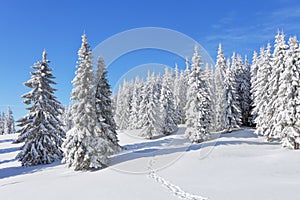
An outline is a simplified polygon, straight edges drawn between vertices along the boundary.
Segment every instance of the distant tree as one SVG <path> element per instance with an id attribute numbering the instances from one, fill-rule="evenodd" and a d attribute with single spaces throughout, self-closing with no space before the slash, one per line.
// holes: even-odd
<path id="1" fill-rule="evenodd" d="M 42 61 L 36 63 L 32 67 L 35 71 L 31 73 L 31 79 L 25 83 L 25 86 L 33 89 L 28 93 L 23 95 L 22 98 L 25 98 L 24 103 L 32 106 L 28 108 L 29 114 L 26 115 L 21 119 L 17 121 L 20 128 L 17 132 L 19 136 L 16 142 L 25 142 L 16 158 L 21 162 L 23 166 L 28 166 L 42 164 L 48 164 L 60 159 L 62 156 L 61 145 L 65 136 L 65 132 L 62 128 L 62 122 L 57 118 L 61 114 L 63 108 L 61 104 L 54 95 L 55 90 L 50 86 L 56 83 L 52 80 L 55 78 L 52 74 L 52 70 L 48 65 L 50 61 L 46 59 L 46 51 L 44 51 L 42 57 Z"/>
<path id="2" fill-rule="evenodd" d="M 130 128 L 132 129 L 136 129 L 141 128 L 140 125 L 140 116 L 139 114 L 140 106 L 142 99 L 141 94 L 142 84 L 138 76 L 137 76 L 134 83 L 132 99 L 130 114 L 129 119 Z"/>
<path id="3" fill-rule="evenodd" d="M 178 116 L 177 123 L 182 124 L 186 123 L 185 122 L 185 112 L 184 108 L 186 103 L 186 98 L 187 82 L 185 77 L 184 72 L 179 72 L 178 67 L 176 64 L 175 72 L 174 89 L 173 94 L 174 92 L 174 99 L 175 109 L 177 113 Z"/>
<path id="4" fill-rule="evenodd" d="M 11 106 L 8 106 L 7 115 L 4 125 L 4 134 L 10 134 L 15 133 L 16 129 L 15 131 L 15 121 L 13 115 L 13 113 L 10 107 Z"/>
<path id="5" fill-rule="evenodd" d="M 115 145 L 112 142 L 107 136 L 105 131 L 108 125 L 103 122 L 98 120 L 96 111 L 95 88 L 95 84 L 92 60 L 92 53 L 85 34 L 82 37 L 82 42 L 81 47 L 78 52 L 78 62 L 76 75 L 72 82 L 73 86 L 71 98 L 73 102 L 71 106 L 72 118 L 74 125 L 72 129 L 67 132 L 67 137 L 63 144 L 64 150 L 64 160 L 68 167 L 72 167 L 76 170 L 85 170 L 106 167 L 109 161 L 108 156 L 113 154 Z M 104 116 L 99 119 L 104 119 Z"/>
<path id="6" fill-rule="evenodd" d="M 174 101 L 174 96 L 173 91 L 171 85 L 173 84 L 172 79 L 172 75 L 169 71 L 167 67 L 165 69 L 165 74 L 164 74 L 162 86 L 160 98 L 160 102 L 161 108 L 160 106 L 161 121 L 162 119 L 161 125 L 163 134 L 170 134 L 177 130 L 178 129 L 177 124 L 178 117 L 177 112 L 175 108 Z"/>
<path id="7" fill-rule="evenodd" d="M 204 79 L 203 81 L 203 72 L 201 68 L 202 64 L 201 59 L 198 53 L 198 48 L 196 45 L 194 54 L 192 58 L 192 68 L 189 74 L 188 82 L 189 86 L 187 93 L 186 115 L 187 119 L 186 124 L 187 124 L 187 128 L 185 133 L 192 142 L 199 143 L 207 139 L 210 136 L 209 129 L 211 121 L 211 100 L 209 94 L 208 88 Z"/>
<path id="8" fill-rule="evenodd" d="M 225 81 L 224 79 L 225 95 L 226 102 L 225 107 L 225 127 L 227 131 L 228 132 L 229 132 L 234 128 L 238 128 L 241 123 L 241 112 L 239 102 L 239 96 L 237 93 L 237 83 L 235 77 L 234 77 L 232 69 L 228 66 L 226 70 Z"/>
<path id="9" fill-rule="evenodd" d="M 116 116 L 116 120 L 117 126 L 119 130 L 124 130 L 129 128 L 130 126 L 130 122 L 129 120 L 131 107 L 132 97 L 133 82 L 127 82 L 125 79 L 121 88 L 120 86 L 119 89 L 117 100 Z"/>
<path id="10" fill-rule="evenodd" d="M 0 121 L 0 135 L 2 135 L 5 133 L 4 129 L 5 131 L 5 127 L 6 117 L 4 112 L 1 112 Z"/>
<path id="11" fill-rule="evenodd" d="M 142 92 L 142 99 L 140 108 L 141 124 L 142 129 L 141 132 L 141 136 L 142 136 L 148 139 L 152 139 L 153 136 L 158 135 L 161 133 L 161 116 L 159 110 L 159 96 L 157 88 L 154 83 L 155 79 L 154 72 L 151 76 L 149 71 L 146 83 L 144 85 Z"/>
<path id="12" fill-rule="evenodd" d="M 224 82 L 226 74 L 226 59 L 223 52 L 221 43 L 219 45 L 216 64 L 215 69 L 214 79 L 215 91 L 215 121 L 216 131 L 220 131 L 225 129 L 225 109 L 226 101 L 225 84 Z"/>

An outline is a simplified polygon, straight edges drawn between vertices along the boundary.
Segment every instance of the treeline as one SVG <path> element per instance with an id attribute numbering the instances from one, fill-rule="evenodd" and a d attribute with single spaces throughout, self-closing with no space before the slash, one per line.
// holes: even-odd
<path id="1" fill-rule="evenodd" d="M 268 141 L 276 140 L 281 142 L 284 147 L 298 149 L 300 141 L 299 137 L 300 131 L 300 100 L 299 95 L 300 79 L 300 64 L 299 43 L 296 37 L 290 37 L 287 45 L 286 43 L 284 33 L 278 33 L 275 38 L 274 51 L 271 51 L 271 43 L 265 48 L 261 48 L 259 55 L 254 52 L 251 66 L 246 56 L 243 60 L 240 55 L 233 53 L 230 59 L 225 57 L 221 44 L 219 45 L 215 68 L 214 70 L 208 66 L 204 66 L 198 53 L 197 46 L 190 62 L 187 58 L 185 71 L 179 71 L 177 65 L 173 71 L 166 68 L 164 75 L 155 75 L 150 73 L 144 82 L 139 76 L 134 80 L 125 81 L 120 87 L 115 102 L 115 118 L 119 129 L 141 129 L 140 135 L 148 138 L 161 134 L 169 134 L 177 130 L 177 125 L 186 123 L 187 127 L 186 133 L 192 142 L 200 142 L 209 138 L 210 133 L 214 131 L 228 132 L 241 126 L 256 126 L 256 134 L 265 135 Z"/>
<path id="2" fill-rule="evenodd" d="M 115 118 L 119 129 L 140 129 L 140 135 L 148 138 L 162 134 L 169 134 L 177 130 L 178 124 L 187 124 L 187 129 L 186 133 L 192 142 L 201 142 L 209 138 L 210 133 L 214 131 L 224 131 L 228 132 L 241 125 L 252 126 L 251 109 L 250 78 L 250 65 L 247 59 L 243 60 L 241 56 L 234 53 L 230 60 L 226 60 L 220 44 L 215 71 L 212 66 L 204 65 L 198 52 L 198 48 L 196 45 L 191 61 L 186 58 L 186 63 L 185 70 L 180 71 L 176 65 L 175 71 L 166 67 L 163 75 L 159 74 L 149 73 L 145 82 L 140 77 L 136 77 L 135 81 L 124 81 L 123 85 L 119 87 L 118 94 L 115 101 Z"/>

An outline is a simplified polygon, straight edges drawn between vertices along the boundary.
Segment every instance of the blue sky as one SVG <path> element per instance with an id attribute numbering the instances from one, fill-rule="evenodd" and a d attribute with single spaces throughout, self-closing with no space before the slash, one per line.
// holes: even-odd
<path id="1" fill-rule="evenodd" d="M 1 70 L 0 77 L 0 111 L 6 111 L 7 105 L 11 105 L 16 119 L 27 113 L 24 105 L 20 96 L 30 90 L 22 84 L 30 78 L 30 68 L 36 61 L 40 60 L 43 49 L 48 50 L 48 59 L 51 60 L 50 66 L 54 69 L 57 85 L 55 86 L 58 90 L 56 94 L 59 100 L 64 104 L 68 104 L 72 87 L 71 82 L 74 76 L 78 48 L 80 47 L 82 33 L 86 32 L 92 48 L 113 35 L 130 29 L 144 27 L 161 27 L 178 31 L 191 37 L 204 47 L 214 60 L 215 60 L 218 43 L 222 43 L 226 56 L 230 56 L 234 50 L 242 55 L 247 54 L 251 59 L 253 51 L 258 49 L 269 41 L 272 42 L 278 29 L 283 29 L 287 36 L 294 35 L 300 36 L 300 3 L 296 0 L 254 0 L 250 1 L 232 0 L 211 0 L 207 1 L 197 0 L 153 0 L 149 1 L 123 0 L 98 1 L 90 0 L 81 1 L 77 0 L 71 0 L 33 1 L 9 0 L 1 2 L 0 11 L 0 66 Z M 160 62 L 173 66 L 177 61 L 182 69 L 183 62 L 174 57 L 170 59 L 169 53 L 149 51 L 135 55 L 127 54 L 114 63 L 109 69 L 111 84 L 114 85 L 124 72 L 134 66 L 146 63 Z"/>

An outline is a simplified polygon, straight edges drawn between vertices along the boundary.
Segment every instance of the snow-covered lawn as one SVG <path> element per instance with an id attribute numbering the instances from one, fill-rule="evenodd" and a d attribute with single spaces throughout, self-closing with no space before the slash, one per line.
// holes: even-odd
<path id="1" fill-rule="evenodd" d="M 191 145 L 182 135 L 185 128 L 181 127 L 176 134 L 151 140 L 147 140 L 131 136 L 135 131 L 119 132 L 120 143 L 127 149 L 112 158 L 110 166 L 99 171 L 75 172 L 59 162 L 49 165 L 44 165 L 33 167 L 21 167 L 19 162 L 14 159 L 18 151 L 19 144 L 11 144 L 17 135 L 0 135 L 0 198 L 4 200 L 35 199 L 70 199 L 74 200 L 91 199 L 150 199 L 200 199 L 206 197 L 212 200 L 248 200 L 258 199 L 267 200 L 300 199 L 300 150 L 288 150 L 281 148 L 281 144 L 265 143 L 264 138 L 253 135 L 253 130 L 249 129 L 234 132 L 206 142 L 202 144 Z"/>

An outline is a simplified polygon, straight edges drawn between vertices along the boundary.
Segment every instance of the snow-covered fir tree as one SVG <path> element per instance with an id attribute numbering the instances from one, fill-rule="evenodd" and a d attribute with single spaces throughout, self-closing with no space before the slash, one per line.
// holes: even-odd
<path id="1" fill-rule="evenodd" d="M 0 135 L 3 135 L 4 133 L 5 127 L 6 117 L 4 112 L 1 112 L 0 119 Z"/>
<path id="2" fill-rule="evenodd" d="M 146 137 L 144 138 L 152 139 L 153 136 L 158 135 L 161 133 L 161 116 L 159 108 L 159 95 L 154 83 L 155 79 L 154 72 L 151 76 L 149 71 L 148 73 L 147 80 L 145 84 L 144 85 L 142 92 L 142 99 L 140 107 L 139 114 L 141 118 L 141 125 L 142 129 L 141 132 L 141 136 Z"/>
<path id="3" fill-rule="evenodd" d="M 4 134 L 10 134 L 15 133 L 16 129 L 15 131 L 15 121 L 13 115 L 13 113 L 9 105 L 8 108 L 5 122 L 4 123 Z"/>
<path id="4" fill-rule="evenodd" d="M 233 70 L 229 67 L 229 63 L 228 66 L 226 70 L 225 81 L 224 79 L 225 95 L 225 100 L 226 98 L 225 107 L 225 127 L 227 131 L 228 132 L 229 132 L 234 128 L 238 128 L 241 123 L 241 112 L 239 102 L 239 97 L 237 93 L 237 83 L 233 73 Z"/>
<path id="5" fill-rule="evenodd" d="M 20 134 L 16 142 L 25 142 L 16 158 L 21 162 L 23 166 L 29 166 L 41 164 L 46 164 L 54 162 L 62 157 L 61 145 L 65 136 L 65 132 L 62 128 L 62 123 L 58 118 L 62 111 L 63 107 L 54 95 L 55 89 L 50 86 L 56 83 L 52 80 L 55 78 L 52 74 L 52 70 L 49 66 L 49 61 L 46 57 L 46 51 L 44 51 L 42 57 L 42 61 L 38 62 L 32 67 L 35 71 L 31 73 L 31 79 L 24 84 L 32 90 L 21 97 L 25 98 L 24 103 L 32 106 L 28 108 L 29 113 L 17 122 L 20 129 L 16 132 Z"/>
<path id="6" fill-rule="evenodd" d="M 174 91 L 174 101 L 176 112 L 177 112 L 178 118 L 177 122 L 180 124 L 184 124 L 185 122 L 185 110 L 184 110 L 186 102 L 186 97 L 187 83 L 184 72 L 183 71 L 179 72 L 177 64 L 175 70 Z"/>
<path id="7" fill-rule="evenodd" d="M 71 113 L 71 108 L 69 105 L 68 107 L 64 107 L 62 115 L 60 116 L 60 120 L 61 120 L 64 126 L 63 127 L 64 131 L 66 132 L 70 130 L 73 126 L 72 118 Z"/>
<path id="8" fill-rule="evenodd" d="M 269 84 L 268 89 L 268 94 L 270 95 L 270 99 L 268 102 L 266 112 L 266 116 L 267 128 L 264 132 L 264 134 L 267 138 L 269 140 L 276 139 L 280 139 L 282 135 L 282 129 L 277 126 L 274 125 L 279 123 L 276 121 L 278 120 L 279 108 L 282 104 L 283 103 L 282 99 L 278 98 L 278 94 L 279 88 L 282 83 L 282 74 L 285 70 L 286 66 L 286 52 L 288 48 L 288 46 L 285 41 L 285 37 L 284 33 L 278 33 L 275 38 L 274 50 L 271 64 L 273 69 L 272 70 L 268 84 Z"/>
<path id="9" fill-rule="evenodd" d="M 117 127 L 115 122 L 114 119 L 112 111 L 112 103 L 111 99 L 112 93 L 110 89 L 110 86 L 108 82 L 107 75 L 107 71 L 102 57 L 99 57 L 98 60 L 96 75 L 95 79 L 96 91 L 96 96 L 95 94 L 96 102 L 96 112 L 97 118 L 102 125 L 102 131 L 104 131 L 103 135 L 108 137 L 108 138 L 114 145 L 114 151 L 117 152 L 121 150 L 121 148 L 118 143 L 118 141 L 116 129 Z"/>
<path id="10" fill-rule="evenodd" d="M 251 106 L 252 102 L 251 97 L 251 82 L 250 65 L 248 61 L 247 56 L 245 56 L 245 58 L 244 63 L 240 63 L 241 66 L 239 70 L 239 85 L 238 92 L 240 93 L 241 101 L 240 99 L 241 110 L 242 120 L 242 124 L 246 126 L 250 126 L 251 124 Z"/>
<path id="11" fill-rule="evenodd" d="M 140 117 L 139 112 L 140 106 L 142 99 L 141 92 L 142 84 L 138 76 L 137 76 L 135 80 L 132 95 L 132 100 L 129 119 L 130 128 L 133 129 L 139 129 L 141 124 L 139 123 L 140 121 Z"/>
<path id="12" fill-rule="evenodd" d="M 260 53 L 259 60 L 256 61 L 257 69 L 255 81 L 253 82 L 253 86 L 252 88 L 254 100 L 253 101 L 254 108 L 253 109 L 253 113 L 255 113 L 256 117 L 254 123 L 255 121 L 256 127 L 256 133 L 259 134 L 263 135 L 267 127 L 268 122 L 265 120 L 267 119 L 266 112 L 267 106 L 270 99 L 269 90 L 269 81 L 272 70 L 271 61 L 271 46 L 272 45 L 268 44 L 267 49 L 261 48 Z"/>
<path id="13" fill-rule="evenodd" d="M 114 154 L 115 146 L 106 134 L 107 124 L 97 118 L 95 94 L 95 85 L 92 58 L 92 53 L 85 34 L 82 37 L 82 43 L 78 53 L 78 58 L 76 75 L 72 82 L 73 86 L 71 97 L 73 104 L 71 105 L 72 119 L 74 125 L 72 129 L 67 132 L 67 137 L 63 144 L 64 150 L 64 161 L 68 167 L 72 167 L 76 170 L 85 170 L 106 167 L 109 161 L 108 156 Z M 99 118 L 103 119 L 104 117 Z"/>
<path id="14" fill-rule="evenodd" d="M 117 126 L 119 130 L 128 129 L 130 126 L 130 121 L 129 121 L 131 106 L 132 97 L 133 83 L 124 80 L 122 87 L 119 87 L 118 95 L 117 99 L 116 116 L 116 120 Z"/>
<path id="15" fill-rule="evenodd" d="M 275 122 L 274 129 L 281 139 L 283 146 L 288 148 L 299 149 L 300 139 L 300 52 L 299 43 L 296 37 L 291 37 L 289 40 L 289 48 L 286 53 L 285 66 L 281 72 L 279 79 L 279 86 L 277 95 L 279 100 L 276 104 L 277 114 L 275 117 Z"/>
<path id="16" fill-rule="evenodd" d="M 187 128 L 185 134 L 192 142 L 199 143 L 209 138 L 210 133 L 209 129 L 211 121 L 211 102 L 207 85 L 205 80 L 203 80 L 203 70 L 201 69 L 202 65 L 201 59 L 198 53 L 198 48 L 196 45 L 194 54 L 192 58 L 192 68 L 189 74 L 188 82 L 189 86 L 187 93 L 186 116 L 187 120 L 186 121 Z"/>
<path id="17" fill-rule="evenodd" d="M 160 108 L 161 122 L 161 126 L 163 134 L 170 134 L 177 130 L 178 129 L 177 125 L 178 117 L 176 109 L 174 103 L 174 96 L 173 91 L 171 85 L 173 84 L 172 79 L 172 75 L 169 71 L 167 67 L 165 69 L 162 86 L 160 98 L 160 103 L 161 107 Z"/>
<path id="18" fill-rule="evenodd" d="M 255 106 L 255 94 L 254 94 L 256 89 L 257 81 L 257 73 L 259 64 L 258 63 L 259 60 L 258 55 L 256 51 L 254 51 L 252 59 L 252 62 L 250 68 L 250 72 L 251 78 L 250 77 L 251 86 L 251 95 L 252 107 L 253 107 L 251 111 L 251 122 L 254 126 L 255 124 L 255 120 L 257 117 L 257 112 Z"/>
<path id="19" fill-rule="evenodd" d="M 215 126 L 217 131 L 221 131 L 226 128 L 225 125 L 225 112 L 226 98 L 225 87 L 224 83 L 226 72 L 226 59 L 223 52 L 221 43 L 220 45 L 219 43 L 217 58 L 215 69 L 214 79 L 215 91 Z"/>

